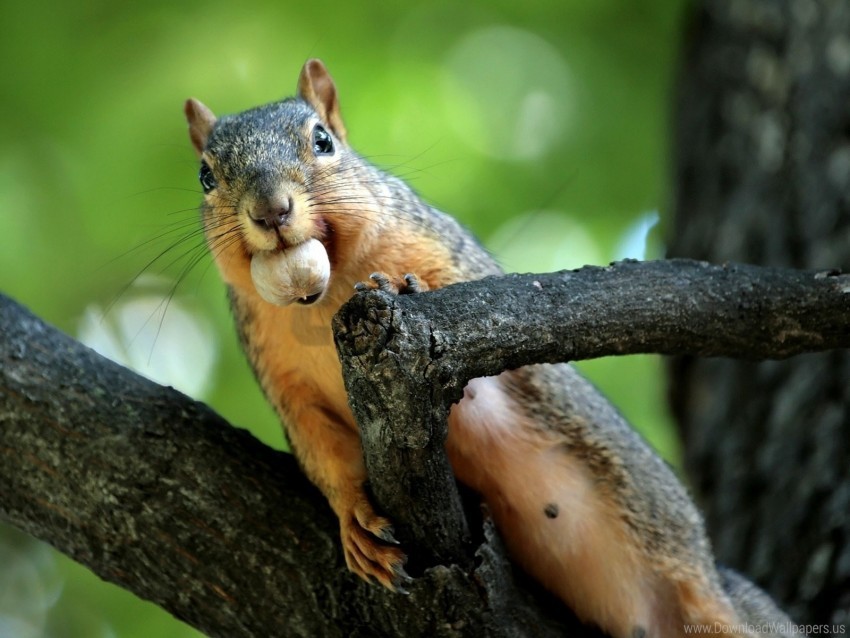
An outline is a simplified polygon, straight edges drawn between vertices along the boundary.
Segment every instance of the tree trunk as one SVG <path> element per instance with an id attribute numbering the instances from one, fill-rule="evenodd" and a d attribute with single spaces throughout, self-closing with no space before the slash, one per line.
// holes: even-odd
<path id="1" fill-rule="evenodd" d="M 728 260 L 802 268 L 848 268 L 850 260 L 850 4 L 846 0 L 704 0 L 695 11 L 679 84 L 675 157 L 676 211 L 670 254 L 720 262 Z M 797 621 L 845 623 L 850 615 L 850 385 L 850 357 L 845 350 L 769 363 L 683 358 L 671 362 L 671 399 L 685 441 L 686 465 L 706 516 L 719 560 L 746 572 L 777 598 Z"/>

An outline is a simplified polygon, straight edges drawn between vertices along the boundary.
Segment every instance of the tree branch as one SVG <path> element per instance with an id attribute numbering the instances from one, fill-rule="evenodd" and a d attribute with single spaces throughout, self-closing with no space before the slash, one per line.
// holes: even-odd
<path id="1" fill-rule="evenodd" d="M 338 544 L 338 522 L 320 493 L 304 478 L 291 456 L 267 448 L 245 431 L 230 426 L 207 407 L 118 366 L 47 325 L 9 299 L 0 295 L 0 496 L 0 518 L 50 544 L 104 578 L 156 604 L 210 636 L 420 636 L 591 636 L 590 630 L 555 618 L 570 618 L 560 606 L 518 588 L 497 536 L 486 527 L 475 570 L 450 566 L 427 571 L 405 597 L 365 583 L 347 573 Z"/>
<path id="2" fill-rule="evenodd" d="M 525 364 L 637 352 L 652 352 L 779 357 L 809 350 L 849 345 L 850 280 L 846 276 L 684 262 L 651 264 L 628 264 L 541 276 L 513 276 L 460 285 L 417 296 L 356 295 L 341 311 L 335 324 L 356 415 L 363 430 L 364 446 L 376 492 L 415 486 L 422 501 L 412 502 L 409 492 L 396 503 L 409 530 L 423 530 L 406 549 L 412 553 L 420 546 L 432 557 L 460 555 L 456 564 L 431 569 L 411 587 L 411 596 L 398 596 L 358 582 L 345 571 L 337 540 L 337 524 L 321 496 L 304 479 L 290 456 L 269 450 L 244 431 L 229 426 L 206 407 L 109 362 L 45 324 L 5 297 L 0 300 L 0 517 L 50 543 L 104 577 L 158 604 L 211 636 L 334 636 L 369 631 L 370 635 L 511 636 L 588 635 L 588 630 L 552 621 L 566 615 L 549 601 L 546 614 L 528 592 L 518 587 L 488 526 L 478 530 L 477 568 L 471 567 L 462 514 L 442 453 L 446 412 L 469 379 Z M 399 400 L 420 407 L 395 413 Z M 390 461 L 383 466 L 374 459 L 379 448 Z M 417 398 L 402 386 L 425 394 Z"/>
<path id="3" fill-rule="evenodd" d="M 510 275 L 454 285 L 422 295 L 395 296 L 377 292 L 355 295 L 339 312 L 333 323 L 351 404 L 359 426 L 375 499 L 403 531 L 405 540 L 417 547 L 428 547 L 431 556 L 456 556 L 466 530 L 455 487 L 440 468 L 447 465 L 443 448 L 449 407 L 460 398 L 467 381 L 534 363 L 573 361 L 611 355 L 650 353 L 722 356 L 754 359 L 783 358 L 802 353 L 850 346 L 850 276 L 832 272 L 808 272 L 736 264 L 716 265 L 686 259 L 649 262 L 621 262 L 604 268 L 594 267 L 543 275 Z M 434 534 L 429 518 L 432 511 L 445 512 Z M 416 494 L 428 507 L 411 507 L 410 493 Z"/>

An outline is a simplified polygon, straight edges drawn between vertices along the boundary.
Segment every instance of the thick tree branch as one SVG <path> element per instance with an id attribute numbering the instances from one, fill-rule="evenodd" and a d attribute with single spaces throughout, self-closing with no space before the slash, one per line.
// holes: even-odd
<path id="1" fill-rule="evenodd" d="M 758 357 L 787 356 L 804 350 L 848 346 L 849 282 L 846 276 L 676 262 L 620 265 L 545 276 L 515 276 L 456 286 L 420 296 L 357 295 L 345 306 L 336 325 L 369 463 L 376 491 L 387 492 L 387 482 L 420 490 L 414 503 L 409 494 L 397 501 L 399 519 L 411 530 L 422 530 L 405 549 L 438 557 L 460 555 L 456 564 L 429 570 L 404 597 L 359 583 L 345 572 L 336 539 L 337 524 L 320 495 L 306 482 L 289 456 L 267 449 L 247 433 L 229 426 L 207 408 L 113 364 L 47 326 L 9 299 L 0 299 L 0 517 L 50 543 L 104 577 L 152 601 L 212 636 L 336 636 L 368 631 L 370 635 L 500 636 L 557 635 L 567 631 L 542 613 L 528 594 L 516 589 L 497 542 L 487 536 L 477 553 L 477 569 L 469 566 L 465 527 L 441 451 L 447 410 L 468 379 L 528 363 L 582 358 L 628 352 L 680 352 Z M 404 413 L 393 401 L 419 406 Z M 406 394 L 410 382 L 425 398 Z M 375 462 L 377 448 L 390 462 Z M 377 375 L 364 377 L 377 362 Z"/>
<path id="2" fill-rule="evenodd" d="M 418 296 L 358 295 L 343 308 L 335 328 L 354 357 L 372 351 L 377 358 L 382 350 L 405 341 L 418 341 L 421 353 L 430 355 L 421 372 L 441 385 L 449 404 L 458 400 L 468 380 L 535 363 L 582 360 L 612 355 L 647 353 L 722 356 L 749 359 L 780 359 L 802 353 L 850 346 L 850 276 L 836 271 L 803 271 L 736 264 L 715 265 L 691 260 L 680 259 L 649 262 L 624 261 L 610 265 L 542 275 L 510 275 L 460 284 Z M 361 317 L 368 323 L 346 332 L 343 327 Z"/>
<path id="3" fill-rule="evenodd" d="M 208 408 L 171 389 L 159 386 L 109 361 L 47 325 L 1 294 L 0 298 L 0 518 L 49 543 L 103 577 L 151 601 L 209 635 L 226 637 L 269 636 L 521 636 L 594 635 L 572 620 L 572 628 L 551 618 L 570 616 L 550 600 L 547 616 L 533 595 L 516 588 L 511 569 L 492 530 L 486 527 L 475 570 L 448 566 L 428 571 L 402 596 L 362 582 L 347 573 L 338 543 L 338 524 L 321 494 L 303 477 L 291 456 L 268 449 L 245 431 L 230 426 Z"/>
<path id="4" fill-rule="evenodd" d="M 334 323 L 351 405 L 360 426 L 367 466 L 376 498 L 414 545 L 428 547 L 434 556 L 457 556 L 466 529 L 454 486 L 442 469 L 447 463 L 442 452 L 448 412 L 469 380 L 534 363 L 570 361 L 613 355 L 643 353 L 684 354 L 762 359 L 850 346 L 850 276 L 832 272 L 808 272 L 733 264 L 722 266 L 687 260 L 624 262 L 603 268 L 591 267 L 545 275 L 511 275 L 455 285 L 422 295 L 403 296 L 375 293 L 357 295 L 342 308 Z M 434 534 L 428 520 L 430 511 L 446 512 Z M 428 504 L 427 508 L 410 507 L 410 493 Z"/>

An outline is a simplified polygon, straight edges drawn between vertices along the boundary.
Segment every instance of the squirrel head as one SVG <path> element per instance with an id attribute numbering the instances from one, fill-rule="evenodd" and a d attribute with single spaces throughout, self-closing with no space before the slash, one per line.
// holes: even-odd
<path id="1" fill-rule="evenodd" d="M 336 87 L 331 76 L 322 62 L 317 59 L 309 59 L 302 68 L 297 85 L 297 98 L 311 106 L 317 115 L 339 140 L 345 143 L 347 135 L 340 111 Z M 190 139 L 198 157 L 202 158 L 211 134 L 218 120 L 211 110 L 198 100 L 191 98 L 184 104 L 184 111 L 189 127 Z M 268 107 L 260 107 L 247 112 L 258 111 Z"/>
<path id="2" fill-rule="evenodd" d="M 355 156 L 346 143 L 346 130 L 341 117 L 336 87 L 322 61 L 311 59 L 302 67 L 295 97 L 219 118 L 207 107 L 195 99 L 186 100 L 184 111 L 188 122 L 190 140 L 201 162 L 199 177 L 204 192 L 203 219 L 208 243 L 228 283 L 236 283 L 240 273 L 227 270 L 245 270 L 252 256 L 263 251 L 285 250 L 311 239 L 319 239 L 326 247 L 332 263 L 334 236 L 339 231 L 334 220 L 334 209 L 347 194 L 352 202 L 363 195 L 347 192 L 354 180 L 339 179 L 342 175 L 355 169 Z"/>

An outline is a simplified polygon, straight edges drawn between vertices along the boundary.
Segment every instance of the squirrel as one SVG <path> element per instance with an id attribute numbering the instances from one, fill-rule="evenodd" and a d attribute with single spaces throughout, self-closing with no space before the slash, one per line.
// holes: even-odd
<path id="1" fill-rule="evenodd" d="M 364 487 L 367 478 L 356 423 L 350 410 L 331 331 L 331 318 L 357 290 L 375 287 L 397 293 L 419 292 L 503 272 L 486 250 L 455 219 L 425 204 L 405 182 L 373 166 L 350 149 L 333 80 L 319 59 L 304 64 L 294 97 L 220 118 L 196 99 L 184 103 L 191 142 L 201 163 L 199 178 L 204 194 L 201 212 L 207 245 L 225 283 L 241 343 L 265 395 L 280 416 L 290 446 L 307 476 L 321 489 L 338 518 L 347 568 L 361 577 L 398 591 L 408 578 L 403 569 L 405 557 L 392 536 L 391 522 L 374 511 Z M 675 475 L 597 390 L 568 364 L 529 366 L 469 382 L 464 397 L 450 412 L 446 451 L 457 478 L 482 496 L 514 561 L 571 607 L 579 618 L 617 637 L 748 634 L 755 624 L 774 623 L 756 632 L 792 632 L 790 621 L 765 594 L 733 571 L 716 567 L 701 516 Z M 281 304 L 261 293 L 256 271 L 263 255 L 284 255 L 311 242 L 330 268 L 312 287 Z"/>

